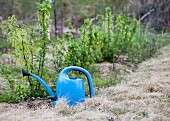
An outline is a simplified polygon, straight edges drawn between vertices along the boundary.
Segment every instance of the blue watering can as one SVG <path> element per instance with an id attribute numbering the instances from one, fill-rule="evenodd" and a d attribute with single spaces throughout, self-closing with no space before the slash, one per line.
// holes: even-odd
<path id="1" fill-rule="evenodd" d="M 94 93 L 93 84 L 91 76 L 88 71 L 80 67 L 75 66 L 71 66 L 62 70 L 59 75 L 58 79 L 56 83 L 56 95 L 52 90 L 41 78 L 34 74 L 31 74 L 22 69 L 22 72 L 23 76 L 30 76 L 34 78 L 42 84 L 43 86 L 47 91 L 50 96 L 51 101 L 52 99 L 52 104 L 55 105 L 57 104 L 57 100 L 61 98 L 66 98 L 67 100 L 68 105 L 70 105 L 71 106 L 81 102 L 84 102 L 85 100 L 85 92 L 84 83 L 83 79 L 79 78 L 72 78 L 68 76 L 68 72 L 72 70 L 79 71 L 85 74 L 88 80 L 90 94 L 90 98 L 92 98 L 94 97 Z"/>

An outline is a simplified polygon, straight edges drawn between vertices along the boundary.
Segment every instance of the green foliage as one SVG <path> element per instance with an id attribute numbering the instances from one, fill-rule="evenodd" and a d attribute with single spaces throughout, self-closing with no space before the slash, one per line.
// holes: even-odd
<path id="1" fill-rule="evenodd" d="M 113 61 L 113 63 L 118 59 L 121 53 L 126 53 L 130 51 L 133 41 L 133 37 L 136 30 L 136 27 L 137 21 L 123 15 L 124 14 L 115 15 L 113 16 L 110 8 L 106 8 L 105 17 L 105 18 L 101 15 L 97 15 L 98 24 L 96 25 L 92 24 L 89 19 L 85 19 L 84 23 L 80 29 L 80 38 L 71 42 L 71 43 L 68 47 L 68 52 L 66 55 L 66 60 L 69 66 L 70 65 L 75 65 L 85 67 L 87 67 L 94 62 L 108 61 L 111 62 Z"/>
<path id="2" fill-rule="evenodd" d="M 72 41 L 68 47 L 68 51 L 66 55 L 65 61 L 67 65 L 72 65 L 84 67 L 87 67 L 94 62 L 94 58 L 92 56 L 92 41 L 91 37 L 92 32 L 88 30 L 92 29 L 91 28 L 91 24 L 89 19 L 85 19 L 87 20 L 84 20 L 84 23 L 80 29 L 79 27 L 80 34 L 80 38 L 76 40 Z"/>
<path id="3" fill-rule="evenodd" d="M 66 49 L 65 45 L 64 40 L 59 38 L 60 37 L 55 37 L 57 38 L 53 39 L 51 43 L 52 43 L 53 51 L 52 49 L 52 54 L 53 58 L 52 61 L 54 65 L 55 69 L 56 72 L 60 72 L 64 67 L 65 66 L 64 59 L 65 61 L 65 56 L 66 52 L 65 54 Z"/>
<path id="4" fill-rule="evenodd" d="M 15 78 L 14 80 L 15 75 L 14 70 L 16 71 L 15 68 L 12 68 L 10 71 L 1 61 L 0 63 L 0 72 L 3 73 L 1 74 L 6 76 L 2 76 L 0 77 L 4 77 L 7 82 L 7 85 L 6 90 L 8 90 L 4 92 L 0 92 L 0 102 L 19 102 L 25 100 L 27 95 L 28 95 L 29 90 L 30 92 L 29 88 L 26 88 L 27 86 L 24 80 L 24 82 L 17 82 Z"/>
<path id="5" fill-rule="evenodd" d="M 83 25 L 79 28 L 80 34 L 80 38 L 77 39 L 69 42 L 70 43 L 68 46 L 68 50 L 65 57 L 65 61 L 67 65 L 75 65 L 87 68 L 90 65 L 95 62 L 100 62 L 104 61 L 113 62 L 113 71 L 114 69 L 114 63 L 118 61 L 121 55 L 125 56 L 124 60 L 129 61 L 133 63 L 137 63 L 153 55 L 160 46 L 160 43 L 165 43 L 162 41 L 158 41 L 157 38 L 148 36 L 148 29 L 146 26 L 144 30 L 142 30 L 141 23 L 135 19 L 133 19 L 124 15 L 123 13 L 117 14 L 112 15 L 111 10 L 108 6 L 105 10 L 105 17 L 102 15 L 97 15 L 96 20 L 97 18 L 97 24 L 92 24 L 89 19 L 85 20 Z"/>
<path id="6" fill-rule="evenodd" d="M 11 48 L 11 45 L 9 41 L 8 43 L 5 39 L 1 39 L 0 37 L 0 44 L 1 42 L 0 47 L 2 49 L 7 48 Z"/>
<path id="7" fill-rule="evenodd" d="M 132 39 L 132 43 L 131 47 L 128 52 L 127 55 L 128 53 L 128 60 L 132 62 L 133 63 L 138 63 L 150 57 L 156 53 L 157 49 L 158 49 L 163 46 L 166 44 L 164 43 L 169 43 L 167 39 L 166 41 L 165 39 L 161 37 L 165 35 L 161 35 L 158 37 L 154 35 L 148 35 L 149 31 L 148 33 L 148 28 L 146 27 L 143 31 L 145 32 L 142 32 L 141 26 L 142 26 L 138 21 L 136 25 L 136 30 L 134 34 L 134 37 Z"/>
<path id="8" fill-rule="evenodd" d="M 125 113 L 126 112 L 120 109 L 113 108 L 112 110 L 111 110 L 114 115 L 121 115 Z"/>
<path id="9" fill-rule="evenodd" d="M 4 33 L 8 33 L 8 40 L 12 45 L 13 48 L 15 48 L 15 51 L 10 54 L 13 55 L 21 65 L 23 68 L 23 66 L 27 67 L 27 71 L 30 66 L 30 62 L 29 64 L 31 58 L 29 58 L 31 53 L 30 54 L 29 48 L 30 50 L 30 45 L 28 40 L 27 39 L 27 35 L 28 37 L 26 29 L 24 26 L 19 27 L 18 23 L 17 25 L 17 21 L 15 17 L 16 16 L 11 16 L 13 17 L 9 17 L 8 21 L 6 21 L 3 23 L 3 27 Z"/>
<path id="10" fill-rule="evenodd" d="M 148 31 L 147 33 L 148 28 L 146 28 L 144 32 L 140 32 L 142 31 L 140 22 L 136 20 L 126 16 L 123 13 L 117 14 L 112 15 L 111 10 L 108 6 L 105 12 L 105 17 L 102 15 L 97 15 L 96 20 L 97 18 L 97 24 L 92 24 L 89 19 L 84 20 L 84 24 L 79 28 L 80 34 L 80 38 L 73 40 L 71 33 L 69 33 L 70 38 L 66 37 L 66 40 L 69 40 L 68 45 L 67 51 L 65 57 L 65 61 L 66 65 L 74 65 L 83 67 L 87 68 L 90 65 L 95 62 L 100 62 L 104 61 L 113 62 L 113 70 L 114 68 L 114 63 L 118 61 L 121 55 L 126 55 L 124 59 L 133 63 L 137 63 L 151 56 L 157 50 L 156 43 L 160 43 L 154 38 L 149 38 L 147 35 Z M 70 22 L 68 25 L 70 26 Z M 71 27 L 73 30 L 72 25 Z"/>
<path id="11" fill-rule="evenodd" d="M 36 37 L 36 30 L 37 29 L 32 26 L 27 26 L 23 25 L 21 26 L 17 24 L 17 21 L 14 15 L 13 16 L 8 18 L 8 20 L 3 22 L 3 28 L 2 26 L 3 33 L 8 35 L 8 39 L 7 40 L 11 43 L 14 50 L 10 50 L 10 55 L 14 58 L 15 58 L 17 65 L 21 68 L 25 69 L 29 72 L 34 73 L 38 75 L 45 80 L 48 80 L 49 73 L 49 69 L 44 67 L 46 66 L 44 64 L 47 60 L 45 57 L 46 54 L 48 49 L 46 44 L 49 44 L 49 40 L 48 36 L 49 32 L 48 30 L 50 23 L 50 12 L 51 6 L 48 0 L 46 0 L 41 3 L 37 3 L 38 9 L 38 20 L 41 33 L 40 38 Z M 8 88 L 9 94 L 14 95 L 19 95 L 18 97 L 22 98 L 20 99 L 15 99 L 18 100 L 24 100 L 30 97 L 39 97 L 46 96 L 45 89 L 41 87 L 39 83 L 35 80 L 31 79 L 28 76 L 28 79 L 23 79 L 23 81 L 22 82 L 16 81 L 18 77 L 19 76 L 11 75 L 12 71 L 8 70 L 6 67 L 6 71 L 3 68 L 4 72 L 8 72 L 9 71 L 11 73 L 4 73 L 6 79 L 10 82 L 14 82 L 13 87 Z M 10 92 L 14 92 L 10 90 L 14 90 L 15 94 L 11 93 Z"/>
<path id="12" fill-rule="evenodd" d="M 51 6 L 48 0 L 43 1 L 42 3 L 38 3 L 38 20 L 41 34 L 39 39 L 40 39 L 38 43 L 37 41 L 37 46 L 40 47 L 39 54 L 38 59 L 39 57 L 38 63 L 39 61 L 38 73 L 40 76 L 41 77 L 42 77 L 44 69 L 45 56 L 47 52 L 48 48 L 47 49 L 47 45 L 49 42 L 49 37 L 48 39 L 49 33 L 49 32 L 48 28 L 49 30 L 50 20 L 51 22 L 50 17 L 50 12 Z"/>

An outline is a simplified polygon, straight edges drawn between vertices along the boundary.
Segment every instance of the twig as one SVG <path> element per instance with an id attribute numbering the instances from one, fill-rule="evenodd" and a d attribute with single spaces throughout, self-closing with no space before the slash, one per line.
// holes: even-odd
<path id="1" fill-rule="evenodd" d="M 151 9 L 151 10 L 141 17 L 139 20 L 141 22 L 153 12 L 154 12 L 154 9 Z"/>

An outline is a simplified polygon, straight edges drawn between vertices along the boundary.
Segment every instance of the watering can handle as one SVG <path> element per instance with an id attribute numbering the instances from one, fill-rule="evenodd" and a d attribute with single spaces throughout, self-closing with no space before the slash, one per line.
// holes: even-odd
<path id="1" fill-rule="evenodd" d="M 80 67 L 74 66 L 70 66 L 62 70 L 61 74 L 66 74 L 70 71 L 72 70 L 79 71 L 85 74 L 87 78 L 89 86 L 90 96 L 90 98 L 93 98 L 94 96 L 94 92 L 92 78 L 89 72 L 85 69 Z"/>

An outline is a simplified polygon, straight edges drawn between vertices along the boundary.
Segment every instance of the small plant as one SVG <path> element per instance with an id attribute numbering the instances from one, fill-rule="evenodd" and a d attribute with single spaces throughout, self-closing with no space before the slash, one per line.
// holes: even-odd
<path id="1" fill-rule="evenodd" d="M 125 113 L 126 112 L 120 109 L 112 109 L 112 113 L 115 115 L 121 115 Z"/>
<path id="2" fill-rule="evenodd" d="M 66 60 L 65 58 L 67 65 L 72 65 L 84 67 L 87 67 L 94 62 L 94 58 L 92 56 L 92 43 L 91 34 L 90 37 L 88 36 L 90 33 L 89 29 L 91 29 L 91 24 L 89 19 L 85 19 L 87 20 L 84 20 L 84 24 L 83 25 L 79 30 L 81 34 L 79 39 L 77 39 L 70 43 L 70 45 L 68 47 L 68 51 L 66 55 Z"/>
<path id="3" fill-rule="evenodd" d="M 64 62 L 65 58 L 66 50 L 64 40 L 59 38 L 60 37 L 55 37 L 57 38 L 53 39 L 51 43 L 52 43 L 53 51 L 52 49 L 52 54 L 53 58 L 52 61 L 54 65 L 56 73 L 57 72 L 59 72 L 64 68 L 65 64 Z"/>
<path id="4" fill-rule="evenodd" d="M 8 35 L 7 41 L 8 40 L 12 45 L 13 49 L 8 53 L 15 58 L 19 70 L 22 68 L 32 73 L 34 73 L 38 75 L 42 78 L 46 80 L 48 80 L 49 72 L 48 68 L 45 68 L 45 63 L 47 59 L 45 57 L 46 54 L 48 49 L 47 46 L 49 43 L 48 33 L 49 33 L 48 29 L 50 24 L 50 12 L 51 6 L 48 0 L 46 0 L 41 3 L 37 3 L 38 9 L 38 20 L 41 33 L 40 37 L 39 39 L 36 35 L 36 30 L 37 29 L 32 26 L 20 25 L 17 23 L 17 20 L 13 14 L 13 16 L 8 18 L 8 20 L 3 22 L 3 28 L 2 26 L 3 33 Z M 47 96 L 44 92 L 44 88 L 40 87 L 40 85 L 36 80 L 30 79 L 28 76 L 27 81 L 25 78 L 21 83 L 20 81 L 16 81 L 18 77 L 19 76 L 12 76 L 12 78 L 8 78 L 10 77 L 12 72 L 10 71 L 9 70 L 10 74 L 4 74 L 6 79 L 10 82 L 12 81 L 14 84 L 13 83 L 14 88 L 11 87 L 8 89 L 10 93 L 10 91 L 14 90 L 15 94 L 22 99 L 15 99 L 18 100 L 24 100 L 28 98 L 28 97 L 32 97 Z"/>

